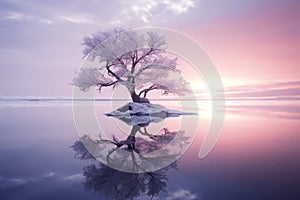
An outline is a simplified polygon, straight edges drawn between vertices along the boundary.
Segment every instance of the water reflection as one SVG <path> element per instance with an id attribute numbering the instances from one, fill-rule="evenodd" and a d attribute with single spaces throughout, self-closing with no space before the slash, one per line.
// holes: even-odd
<path id="1" fill-rule="evenodd" d="M 185 132 L 181 130 L 175 131 L 170 131 L 166 126 L 157 134 L 150 133 L 148 127 L 154 122 L 162 121 L 169 116 L 166 115 L 160 116 L 138 115 L 131 115 L 133 116 L 121 117 L 117 116 L 116 118 L 131 126 L 131 130 L 125 138 L 120 139 L 113 135 L 112 138 L 105 138 L 100 134 L 98 138 L 87 135 L 83 136 L 71 146 L 75 152 L 75 158 L 85 160 L 102 161 L 96 164 L 94 163 L 84 167 L 83 174 L 85 178 L 84 184 L 86 189 L 95 191 L 100 193 L 111 199 L 130 199 L 141 196 L 147 196 L 152 198 L 157 195 L 167 187 L 168 178 L 166 174 L 169 169 L 177 167 L 176 160 L 177 156 L 181 154 L 184 146 L 189 143 L 189 137 L 185 135 Z"/>
<path id="2" fill-rule="evenodd" d="M 161 172 L 153 171 L 148 173 L 156 173 L 164 175 L 169 180 L 159 179 L 167 184 L 153 199 L 175 199 L 180 195 L 188 195 L 184 199 L 300 199 L 299 193 L 300 177 L 299 143 L 300 139 L 300 121 L 287 118 L 278 118 L 274 116 L 275 112 L 270 113 L 258 107 L 261 111 L 252 116 L 247 116 L 252 111 L 244 108 L 251 102 L 245 102 L 243 106 L 237 108 L 239 111 L 238 115 L 228 115 L 221 138 L 211 154 L 203 160 L 197 159 L 198 151 L 206 130 L 210 123 L 206 122 L 202 111 L 200 127 L 192 146 L 176 164 L 179 168 L 177 172 L 172 165 L 162 169 L 167 172 Z M 80 144 L 75 152 L 77 159 L 73 159 L 74 151 L 68 147 L 75 142 L 77 136 L 70 107 L 25 107 L 0 109 L 0 130 L 1 134 L 0 147 L 0 199 L 8 200 L 19 199 L 118 199 L 116 190 L 121 192 L 119 199 L 128 196 L 129 191 L 121 191 L 120 186 L 112 184 L 119 182 L 122 188 L 131 188 L 124 181 L 133 182 L 151 179 L 147 173 L 132 174 L 118 171 L 97 162 L 82 144 L 83 151 L 80 151 Z M 149 143 L 157 142 L 156 139 L 165 134 L 164 130 L 157 134 L 157 124 L 152 123 L 147 126 L 140 126 L 140 131 L 145 132 L 144 127 L 149 134 L 158 136 L 152 139 L 137 132 L 136 137 L 135 148 L 142 154 L 141 146 L 149 147 Z M 103 123 L 119 141 L 127 140 L 133 126 L 128 129 L 126 135 L 117 133 L 112 119 L 99 114 Z M 178 136 L 179 128 L 180 118 L 165 119 L 164 126 L 173 137 Z M 269 102 L 260 105 L 289 106 L 297 106 L 299 102 Z M 96 190 L 100 195 L 95 196 L 92 185 L 85 192 L 82 183 L 91 181 L 100 187 Z M 100 197 L 105 194 L 109 194 L 108 187 L 99 186 L 99 181 L 106 181 L 103 185 L 110 183 L 113 196 L 107 197 Z M 282 109 L 285 116 L 293 116 L 295 109 Z M 108 104 L 102 103 L 100 109 L 104 112 L 108 112 L 110 108 Z M 151 195 L 143 197 L 132 197 L 136 199 L 150 199 Z M 126 145 L 122 145 L 123 151 L 131 152 Z M 89 176 L 83 175 L 83 169 L 89 172 Z M 148 190 L 148 186 L 139 186 L 142 190 Z M 191 133 L 188 128 L 184 128 L 185 134 Z M 107 139 L 113 142 L 113 136 L 109 135 Z M 92 164 L 96 167 L 89 169 L 85 169 Z M 109 142 L 112 148 L 116 148 L 116 145 Z M 140 195 L 147 195 L 146 191 Z M 92 139 L 99 139 L 97 132 L 97 137 Z M 136 195 L 132 191 L 131 196 Z M 186 116 L 190 118 L 197 116 Z M 112 178 L 115 181 L 109 182 Z M 84 161 L 80 161 L 81 156 Z"/>
<path id="3" fill-rule="evenodd" d="M 157 133 L 150 133 L 148 128 L 155 122 L 160 122 L 169 117 L 169 115 L 127 115 L 129 116 L 116 117 L 116 119 L 121 120 L 131 127 L 129 132 L 125 136 L 119 135 L 117 138 L 115 135 L 107 133 L 101 133 L 98 135 L 84 134 L 80 139 L 89 152 L 93 155 L 95 159 L 117 170 L 132 173 L 140 173 L 156 171 L 167 166 L 177 160 L 184 152 L 191 143 L 192 138 L 186 134 L 185 130 L 178 130 L 170 131 L 167 126 Z"/>
<path id="4" fill-rule="evenodd" d="M 170 169 L 177 169 L 177 165 L 176 161 L 173 163 L 159 170 L 151 172 L 139 173 L 129 173 L 120 171 L 112 168 L 106 165 L 96 161 L 94 157 L 87 150 L 82 142 L 83 141 L 78 140 L 71 146 L 75 152 L 75 158 L 83 160 L 89 160 L 94 161 L 92 164 L 88 165 L 83 168 L 84 183 L 85 189 L 94 191 L 99 193 L 109 199 L 133 199 L 134 197 L 138 197 L 145 196 L 153 198 L 166 189 L 168 181 L 167 176 L 167 171 Z M 154 146 L 149 146 L 150 148 L 145 148 L 148 145 L 144 144 L 144 148 L 139 148 L 141 146 L 134 147 L 135 142 L 126 145 L 128 150 L 137 151 L 137 149 L 149 151 Z M 136 134 L 137 131 L 137 126 L 134 126 L 133 129 Z M 144 142 L 138 142 L 138 144 L 142 144 Z M 132 165 L 133 168 L 138 165 Z"/>

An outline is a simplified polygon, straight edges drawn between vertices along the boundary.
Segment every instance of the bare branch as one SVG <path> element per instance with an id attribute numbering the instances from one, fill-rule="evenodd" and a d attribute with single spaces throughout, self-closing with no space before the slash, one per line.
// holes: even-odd
<path id="1" fill-rule="evenodd" d="M 139 58 L 138 59 L 138 54 L 136 50 L 136 61 L 132 64 L 131 73 L 132 75 L 135 71 L 135 66 L 143 59 L 151 54 L 154 50 L 153 48 L 150 48 L 150 50 Z"/>
<path id="2" fill-rule="evenodd" d="M 114 65 L 112 64 L 109 65 L 108 63 L 109 63 L 107 60 L 106 67 L 106 68 L 109 74 L 110 74 L 118 80 L 120 80 L 122 79 L 109 68 L 112 66 Z"/>
<path id="3" fill-rule="evenodd" d="M 170 92 L 169 88 L 166 87 L 162 85 L 156 84 L 151 85 L 149 88 L 146 88 L 139 92 L 139 96 L 141 96 L 144 92 L 144 97 L 146 97 L 147 93 L 152 90 L 164 90 L 164 94 L 166 94 Z"/>
<path id="4" fill-rule="evenodd" d="M 130 73 L 133 74 L 135 70 L 135 67 L 137 63 L 138 58 L 138 54 L 137 50 L 135 50 L 132 57 L 132 64 Z"/>
<path id="5" fill-rule="evenodd" d="M 108 87 L 114 85 L 118 82 L 118 80 L 110 83 L 98 83 L 99 89 L 98 89 L 100 93 L 102 87 Z"/>

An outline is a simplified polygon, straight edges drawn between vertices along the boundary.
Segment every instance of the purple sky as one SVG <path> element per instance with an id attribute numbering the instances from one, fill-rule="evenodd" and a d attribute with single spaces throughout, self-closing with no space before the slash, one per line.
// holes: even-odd
<path id="1" fill-rule="evenodd" d="M 0 96 L 72 96 L 72 88 L 69 84 L 73 77 L 74 71 L 82 62 L 82 48 L 80 44 L 82 37 L 90 34 L 96 31 L 114 26 L 121 26 L 133 28 L 152 26 L 171 28 L 188 35 L 204 46 L 208 53 L 213 59 L 222 77 L 228 92 L 233 92 L 240 88 L 242 95 L 230 94 L 231 97 L 263 96 L 299 96 L 300 61 L 299 51 L 300 45 L 300 13 L 300 2 L 296 0 L 267 0 L 263 1 L 215 0 L 188 0 L 166 1 L 150 0 L 140 1 L 136 0 L 130 1 L 101 1 L 97 0 L 81 1 L 77 0 L 73 1 L 41 1 L 1 0 L 0 8 Z M 244 91 L 248 87 L 255 87 L 254 91 Z M 282 84 L 280 89 L 275 85 Z M 270 85 L 262 88 L 261 85 Z"/>

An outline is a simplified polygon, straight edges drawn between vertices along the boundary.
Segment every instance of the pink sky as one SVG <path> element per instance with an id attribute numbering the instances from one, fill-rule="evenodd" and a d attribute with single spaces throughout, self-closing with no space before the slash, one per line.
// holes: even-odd
<path id="1" fill-rule="evenodd" d="M 258 82 L 271 82 L 282 81 L 299 80 L 300 74 L 300 59 L 299 55 L 300 41 L 300 18 L 299 7 L 292 5 L 282 3 L 279 5 L 266 5 L 257 8 L 251 12 L 241 12 L 234 15 L 229 15 L 218 18 L 205 24 L 199 24 L 198 26 L 186 27 L 188 33 L 201 44 L 202 44 L 214 61 L 224 80 L 224 85 L 231 84 L 249 83 L 254 84 Z"/>

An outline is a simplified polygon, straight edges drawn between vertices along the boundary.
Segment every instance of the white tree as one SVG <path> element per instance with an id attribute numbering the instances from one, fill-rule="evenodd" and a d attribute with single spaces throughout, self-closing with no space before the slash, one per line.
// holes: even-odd
<path id="1" fill-rule="evenodd" d="M 149 91 L 156 90 L 162 90 L 164 94 L 172 93 L 182 95 L 189 93 L 188 84 L 182 77 L 179 70 L 176 68 L 177 64 L 177 58 L 173 57 L 166 53 L 166 42 L 164 36 L 154 32 L 142 33 L 126 30 L 122 28 L 115 28 L 108 30 L 95 33 L 90 37 L 85 37 L 82 43 L 84 47 L 83 52 L 85 59 L 98 63 L 100 67 L 81 68 L 73 80 L 73 85 L 78 86 L 81 90 L 85 91 L 94 86 L 99 87 L 99 91 L 103 87 L 115 86 L 120 83 L 126 87 L 131 95 L 132 101 L 140 103 L 149 102 L 146 96 Z"/>

